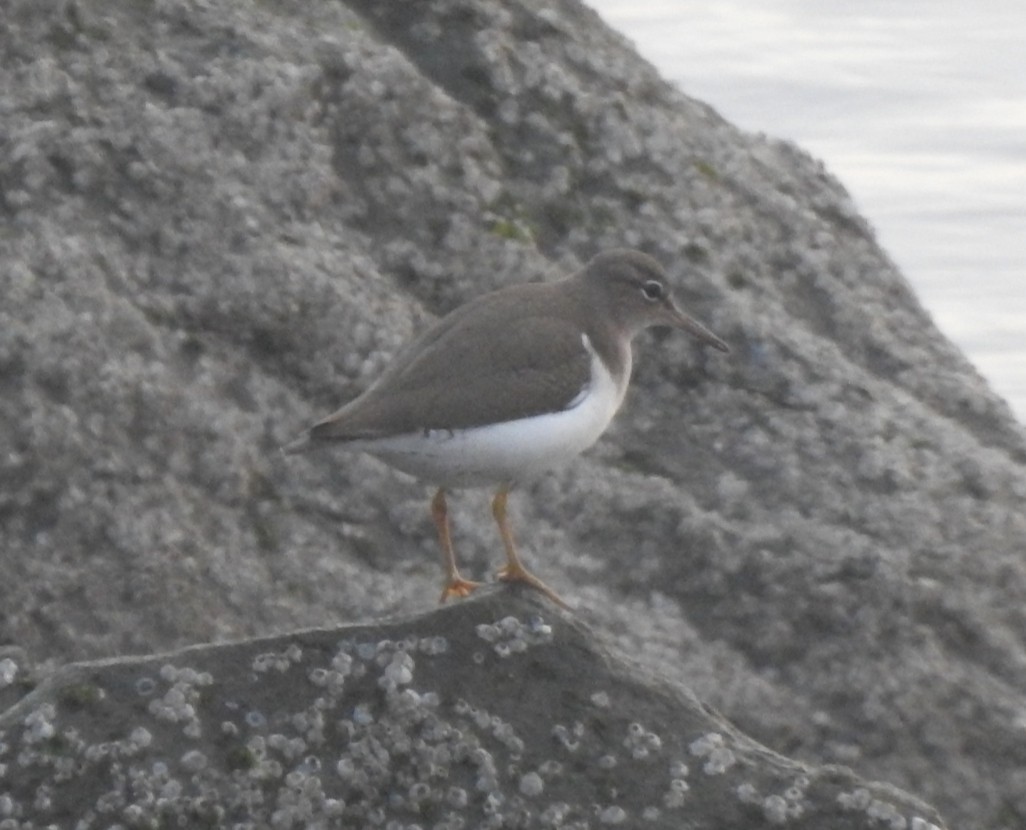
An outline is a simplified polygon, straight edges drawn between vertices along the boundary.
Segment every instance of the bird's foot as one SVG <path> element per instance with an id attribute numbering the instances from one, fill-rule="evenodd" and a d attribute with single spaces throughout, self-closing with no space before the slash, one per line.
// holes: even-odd
<path id="1" fill-rule="evenodd" d="M 520 565 L 507 564 L 497 574 L 498 579 L 505 582 L 518 582 L 523 583 L 540 592 L 561 607 L 567 610 L 572 610 L 570 606 L 557 594 L 543 582 Z"/>
<path id="2" fill-rule="evenodd" d="M 464 579 L 458 575 L 450 578 L 444 587 L 438 604 L 443 604 L 449 599 L 453 597 L 460 598 L 465 598 L 474 590 L 482 585 L 481 583 Z"/>

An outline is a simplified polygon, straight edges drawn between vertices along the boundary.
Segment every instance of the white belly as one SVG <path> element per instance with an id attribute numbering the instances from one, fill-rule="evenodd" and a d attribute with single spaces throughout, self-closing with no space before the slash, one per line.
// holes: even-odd
<path id="1" fill-rule="evenodd" d="M 621 384 L 617 384 L 585 337 L 585 344 L 592 356 L 591 383 L 573 406 L 560 412 L 457 431 L 437 430 L 349 444 L 352 448 L 364 450 L 396 468 L 423 480 L 448 488 L 472 487 L 505 483 L 512 484 L 531 478 L 568 461 L 593 444 L 607 427 L 621 404 L 627 387 L 629 367 Z"/>

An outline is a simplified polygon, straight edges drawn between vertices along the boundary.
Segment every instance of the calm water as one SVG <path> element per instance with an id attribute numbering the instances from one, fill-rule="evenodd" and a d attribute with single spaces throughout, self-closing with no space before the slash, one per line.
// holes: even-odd
<path id="1" fill-rule="evenodd" d="M 936 320 L 1026 423 L 1026 3 L 1021 0 L 980 0 L 972 4 L 951 0 L 867 0 L 846 5 L 809 0 L 726 0 L 716 3 L 687 0 L 587 0 L 608 23 L 632 39 L 641 53 L 686 93 L 707 102 L 742 129 L 791 139 L 822 159 L 844 183 Z"/>

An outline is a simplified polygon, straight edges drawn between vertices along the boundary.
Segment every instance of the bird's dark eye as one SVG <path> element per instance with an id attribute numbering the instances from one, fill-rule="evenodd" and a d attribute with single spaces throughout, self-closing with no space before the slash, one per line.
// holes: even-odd
<path id="1" fill-rule="evenodd" d="M 642 287 L 642 291 L 646 298 L 651 301 L 661 300 L 665 294 L 665 289 L 662 283 L 656 280 L 647 280 Z"/>

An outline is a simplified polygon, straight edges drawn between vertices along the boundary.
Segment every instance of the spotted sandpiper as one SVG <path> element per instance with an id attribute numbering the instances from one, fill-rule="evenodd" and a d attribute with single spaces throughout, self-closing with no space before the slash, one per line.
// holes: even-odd
<path id="1" fill-rule="evenodd" d="M 566 608 L 566 603 L 523 565 L 514 545 L 507 517 L 507 497 L 512 487 L 570 459 L 592 445 L 604 431 L 623 401 L 632 367 L 631 340 L 644 327 L 678 326 L 717 350 L 729 351 L 725 343 L 674 305 L 663 269 L 655 259 L 638 251 L 617 249 L 598 254 L 580 271 L 558 282 L 521 284 L 485 294 L 452 311 L 408 345 L 366 391 L 283 448 L 290 454 L 318 445 L 337 444 L 374 455 L 391 466 L 438 487 L 431 504 L 447 575 L 440 602 L 453 596 L 464 597 L 480 584 L 461 577 L 450 537 L 446 499 L 447 489 L 497 485 L 491 508 L 505 549 L 506 563 L 497 576 L 504 581 L 527 583 Z"/>

